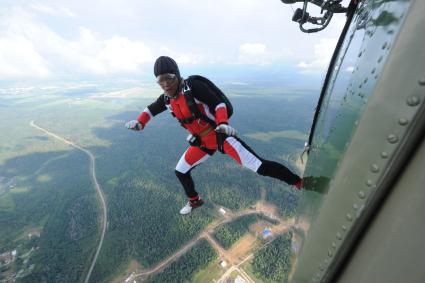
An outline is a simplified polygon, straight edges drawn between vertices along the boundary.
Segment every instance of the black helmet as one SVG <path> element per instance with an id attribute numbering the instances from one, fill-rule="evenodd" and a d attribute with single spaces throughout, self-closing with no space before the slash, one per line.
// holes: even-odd
<path id="1" fill-rule="evenodd" d="M 154 66 L 154 73 L 155 77 L 156 77 L 162 74 L 169 73 L 175 74 L 178 78 L 179 80 L 180 78 L 180 74 L 179 69 L 176 62 L 171 58 L 167 56 L 161 56 L 156 59 Z"/>

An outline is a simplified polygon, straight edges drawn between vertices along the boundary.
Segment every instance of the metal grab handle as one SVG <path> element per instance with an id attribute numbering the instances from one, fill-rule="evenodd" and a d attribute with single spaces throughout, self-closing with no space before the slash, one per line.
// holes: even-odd
<path id="1" fill-rule="evenodd" d="M 301 162 L 303 164 L 304 164 L 303 157 L 306 152 L 308 154 L 310 150 L 311 146 L 307 143 L 309 142 L 305 142 L 304 147 L 304 149 L 300 156 Z"/>

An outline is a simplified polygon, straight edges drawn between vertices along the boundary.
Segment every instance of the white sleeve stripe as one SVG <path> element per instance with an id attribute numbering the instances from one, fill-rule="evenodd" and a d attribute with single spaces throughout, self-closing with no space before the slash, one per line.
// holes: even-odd
<path id="1" fill-rule="evenodd" d="M 150 116 L 150 117 L 151 119 L 153 115 L 151 113 L 148 107 L 147 107 L 142 111 L 146 113 Z"/>
<path id="2" fill-rule="evenodd" d="M 215 111 L 217 111 L 217 109 L 222 107 L 226 108 L 226 104 L 225 103 L 221 103 L 216 106 Z"/>

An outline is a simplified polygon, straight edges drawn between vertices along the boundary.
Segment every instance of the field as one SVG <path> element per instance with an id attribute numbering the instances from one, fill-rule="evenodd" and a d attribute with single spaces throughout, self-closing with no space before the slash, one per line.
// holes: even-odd
<path id="1" fill-rule="evenodd" d="M 0 253 L 17 250 L 17 256 L 5 270 L 0 269 L 0 280 L 16 277 L 20 282 L 53 281 L 83 282 L 100 238 L 101 208 L 90 171 L 90 160 L 85 152 L 50 136 L 30 125 L 30 121 L 92 153 L 96 161 L 96 176 L 106 199 L 108 213 L 106 234 L 91 277 L 91 282 L 108 282 L 124 278 L 129 273 L 153 268 L 193 239 L 219 216 L 212 204 L 238 211 L 254 207 L 278 215 L 296 213 L 279 206 L 283 201 L 296 199 L 286 194 L 288 187 L 281 182 L 259 177 L 248 170 L 242 169 L 230 158 L 218 153 L 199 169 L 193 170 L 193 177 L 206 202 L 204 207 L 189 217 L 183 219 L 177 212 L 186 201 L 182 189 L 175 178 L 174 166 L 187 147 L 185 140 L 186 133 L 167 112 L 153 120 L 143 132 L 137 133 L 123 128 L 124 122 L 135 118 L 142 109 L 158 95 L 158 89 L 149 85 L 142 87 L 98 83 L 59 88 L 36 87 L 29 90 L 3 89 L 1 93 L 0 132 L 0 227 L 7 227 L 0 230 Z M 277 88 L 269 89 L 263 86 L 252 86 L 249 90 L 228 88 L 235 111 L 231 123 L 241 134 L 242 139 L 262 157 L 282 162 L 295 170 L 294 157 L 302 150 L 312 117 L 307 110 L 314 107 L 309 93 L 291 93 Z M 228 251 L 240 260 L 257 244 L 250 233 L 243 235 Z M 213 260 L 201 269 L 194 278 L 212 278 L 221 273 L 217 261 Z"/>

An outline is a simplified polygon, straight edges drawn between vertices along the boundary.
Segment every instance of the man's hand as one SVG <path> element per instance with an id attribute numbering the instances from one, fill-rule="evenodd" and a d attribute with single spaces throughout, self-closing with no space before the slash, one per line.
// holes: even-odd
<path id="1" fill-rule="evenodd" d="M 126 128 L 129 129 L 137 131 L 141 131 L 143 128 L 142 124 L 139 121 L 135 120 L 130 120 L 132 121 L 128 121 L 125 125 Z"/>
<path id="2" fill-rule="evenodd" d="M 229 136 L 235 136 L 237 135 L 237 131 L 233 128 L 231 126 L 224 124 L 220 124 L 222 125 L 217 126 L 215 130 L 215 131 L 219 133 L 223 133 Z"/>

